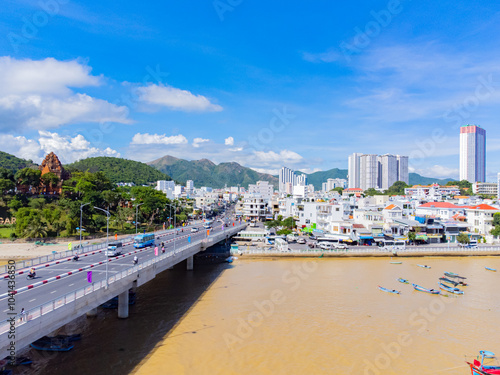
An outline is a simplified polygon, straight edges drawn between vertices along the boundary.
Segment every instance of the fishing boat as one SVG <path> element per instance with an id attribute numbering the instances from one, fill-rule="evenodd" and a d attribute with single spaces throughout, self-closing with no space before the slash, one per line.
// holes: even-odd
<path id="1" fill-rule="evenodd" d="M 490 271 L 497 272 L 497 270 L 493 268 L 487 267 L 485 267 L 485 269 Z"/>
<path id="2" fill-rule="evenodd" d="M 22 356 L 20 357 L 16 357 L 14 362 L 11 358 L 10 356 L 4 358 L 4 361 L 8 362 L 9 365 L 14 366 L 27 365 L 32 364 L 32 360 L 30 358 Z"/>
<path id="3" fill-rule="evenodd" d="M 409 281 L 405 279 L 401 278 L 398 278 L 398 281 L 405 284 L 409 284 Z"/>
<path id="4" fill-rule="evenodd" d="M 52 340 L 47 340 L 45 337 L 30 344 L 34 348 L 38 350 L 49 351 L 68 351 L 72 349 L 74 345 L 70 343 L 69 339 L 62 340 L 54 338 L 49 338 Z"/>
<path id="5" fill-rule="evenodd" d="M 394 294 L 398 294 L 402 293 L 400 291 L 388 289 L 380 286 L 378 286 L 379 290 L 390 293 Z"/>
<path id="6" fill-rule="evenodd" d="M 416 284 L 412 284 L 412 285 L 416 291 L 424 292 L 432 294 L 440 294 L 440 291 L 438 290 L 432 289 L 428 289 L 423 287 Z"/>
<path id="7" fill-rule="evenodd" d="M 448 279 L 449 278 L 442 277 L 438 279 L 444 282 L 448 283 L 454 286 L 454 287 L 461 286 L 467 286 L 468 284 L 460 280 L 456 281 Z"/>
<path id="8" fill-rule="evenodd" d="M 402 264 L 402 262 L 401 261 L 397 262 L 399 261 L 392 261 L 394 262 L 390 262 L 390 264 Z"/>
<path id="9" fill-rule="evenodd" d="M 417 264 L 419 267 L 430 269 L 431 267 L 430 266 Z"/>
<path id="10" fill-rule="evenodd" d="M 485 359 L 495 359 L 495 354 L 489 351 L 480 351 L 479 353 L 481 357 L 481 361 L 475 359 L 473 363 L 467 362 L 471 369 L 471 375 L 500 375 L 500 366 L 488 366 L 484 365 Z"/>
<path id="11" fill-rule="evenodd" d="M 447 291 L 447 292 L 459 295 L 463 295 L 464 293 L 463 291 L 458 288 L 455 287 L 451 287 L 442 283 L 439 283 L 441 289 Z"/>
<path id="12" fill-rule="evenodd" d="M 458 279 L 463 280 L 467 278 L 465 277 L 459 276 L 458 274 L 451 272 L 444 272 L 445 276 Z"/>

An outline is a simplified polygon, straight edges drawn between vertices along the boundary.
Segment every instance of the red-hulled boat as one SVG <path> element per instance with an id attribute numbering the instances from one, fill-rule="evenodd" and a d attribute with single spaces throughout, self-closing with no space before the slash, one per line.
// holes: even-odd
<path id="1" fill-rule="evenodd" d="M 491 352 L 487 351 L 480 351 L 481 361 L 475 359 L 473 363 L 466 362 L 470 365 L 472 375 L 500 375 L 500 366 L 488 366 L 483 363 L 485 359 L 495 359 L 495 354 Z"/>

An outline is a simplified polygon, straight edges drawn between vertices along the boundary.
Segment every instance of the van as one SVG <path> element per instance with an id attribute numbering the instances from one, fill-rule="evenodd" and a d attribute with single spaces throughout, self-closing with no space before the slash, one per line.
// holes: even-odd
<path id="1" fill-rule="evenodd" d="M 121 255 L 122 253 L 122 243 L 120 242 L 117 242 L 113 243 L 109 243 L 106 252 L 106 256 L 110 257 L 115 256 Z"/>

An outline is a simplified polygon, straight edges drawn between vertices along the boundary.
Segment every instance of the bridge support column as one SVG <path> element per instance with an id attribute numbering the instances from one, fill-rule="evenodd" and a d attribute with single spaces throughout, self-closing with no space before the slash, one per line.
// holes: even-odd
<path id="1" fill-rule="evenodd" d="M 98 310 L 97 312 L 97 308 L 95 308 L 91 310 L 86 313 L 86 316 L 89 317 L 93 317 L 97 316 Z"/>
<path id="2" fill-rule="evenodd" d="M 193 256 L 191 256 L 187 258 L 187 270 L 193 270 Z"/>
<path id="3" fill-rule="evenodd" d="M 129 314 L 129 293 L 128 289 L 122 293 L 118 295 L 118 318 L 128 318 Z"/>

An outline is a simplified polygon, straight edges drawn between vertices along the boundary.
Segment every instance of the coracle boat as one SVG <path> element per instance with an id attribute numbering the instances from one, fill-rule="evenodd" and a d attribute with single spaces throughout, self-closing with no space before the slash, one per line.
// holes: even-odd
<path id="1" fill-rule="evenodd" d="M 495 359 L 495 354 L 489 351 L 480 351 L 479 353 L 481 357 L 481 361 L 475 359 L 473 363 L 467 362 L 471 369 L 471 375 L 500 375 L 500 366 L 488 366 L 484 365 L 484 359 Z"/>
<path id="2" fill-rule="evenodd" d="M 416 284 L 412 284 L 412 285 L 416 291 L 424 292 L 432 294 L 440 294 L 440 291 L 438 290 L 432 289 L 428 289 L 423 287 Z"/>

